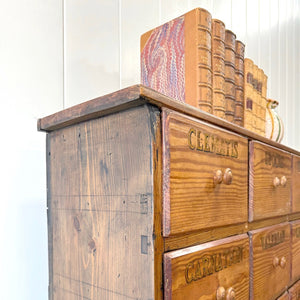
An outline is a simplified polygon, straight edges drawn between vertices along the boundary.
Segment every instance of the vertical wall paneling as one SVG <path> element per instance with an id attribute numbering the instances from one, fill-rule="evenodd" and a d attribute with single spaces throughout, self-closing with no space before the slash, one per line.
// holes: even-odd
<path id="1" fill-rule="evenodd" d="M 2 1 L 0 12 L 0 60 L 1 78 L 0 82 L 1 116 L 0 121 L 2 146 L 0 158 L 1 174 L 0 246 L 0 265 L 1 299 L 46 300 L 48 293 L 47 225 L 46 204 L 45 135 L 37 132 L 36 127 L 37 118 L 57 111 L 63 108 L 63 73 L 62 4 L 61 0 L 33 0 L 27 1 L 17 0 L 15 1 Z"/>
<path id="2" fill-rule="evenodd" d="M 260 45 L 259 44 L 260 40 L 259 29 L 259 14 L 260 16 L 259 9 L 260 9 L 259 4 L 259 0 L 247 0 L 247 38 L 246 43 L 247 45 L 245 51 L 245 56 L 251 58 L 254 62 L 255 64 L 259 65 L 259 49 Z"/>
<path id="3" fill-rule="evenodd" d="M 294 130 L 293 126 L 294 120 L 294 112 L 292 109 L 294 100 L 293 85 L 293 80 L 294 70 L 293 66 L 294 56 L 294 51 L 293 30 L 294 25 L 293 18 L 293 10 L 294 2 L 294 0 L 286 1 L 286 23 L 285 21 L 286 27 L 286 56 L 285 58 L 286 68 L 285 87 L 286 85 L 285 100 L 286 127 L 287 131 L 286 130 L 287 137 L 286 142 L 293 146 L 294 144 L 293 132 Z"/>
<path id="4" fill-rule="evenodd" d="M 203 8 L 207 10 L 212 14 L 213 12 L 213 1 L 215 0 L 192 0 L 190 1 L 191 3 L 191 9 L 193 9 L 199 7 Z M 214 16 L 213 17 L 214 19 Z"/>
<path id="5" fill-rule="evenodd" d="M 288 74 L 287 69 L 287 63 L 286 59 L 288 54 L 287 43 L 287 33 L 288 19 L 287 2 L 291 2 L 284 0 L 279 0 L 278 2 L 279 8 L 278 6 L 279 15 L 279 54 L 278 58 L 279 72 L 279 95 L 277 99 L 279 103 L 278 111 L 283 120 L 285 127 L 285 133 L 283 143 L 286 143 L 289 138 L 289 134 L 287 112 L 288 99 L 287 98 L 287 78 Z"/>
<path id="6" fill-rule="evenodd" d="M 151 29 L 160 25 L 159 15 L 157 13 L 159 6 L 159 1 L 145 0 L 146 1 L 124 0 L 120 0 L 120 64 L 121 88 L 139 83 L 140 81 L 140 36 Z"/>
<path id="7" fill-rule="evenodd" d="M 173 0 L 175 1 L 169 0 L 160 0 L 161 12 L 161 21 L 160 19 L 161 24 L 162 24 L 180 16 L 192 9 L 189 2 L 187 1 Z"/>
<path id="8" fill-rule="evenodd" d="M 270 71 L 268 79 L 268 98 L 279 99 L 279 87 L 280 83 L 279 70 L 279 46 L 280 42 L 279 29 L 279 19 L 278 4 L 278 0 L 270 0 L 270 31 L 269 33 L 271 38 L 270 45 L 270 54 L 269 52 L 270 60 Z"/>
<path id="9" fill-rule="evenodd" d="M 294 39 L 295 44 L 294 53 L 295 51 L 293 64 L 294 68 L 294 86 L 293 84 L 294 96 L 293 102 L 294 108 L 295 122 L 293 125 L 293 135 L 295 139 L 295 147 L 300 150 L 300 134 L 299 136 L 300 120 L 299 116 L 300 114 L 300 95 L 299 91 L 300 75 L 300 37 L 300 2 L 299 0 L 295 0 L 294 3 L 295 3 L 294 10 L 294 20 L 295 30 L 293 39 Z"/>
<path id="10" fill-rule="evenodd" d="M 65 44 L 65 101 L 67 107 L 107 93 L 111 92 L 120 88 L 120 80 L 119 73 L 120 69 L 119 44 L 119 5 L 118 0 L 105 0 L 101 1 L 93 0 L 88 1 L 80 0 L 65 0 L 65 26 L 64 30 Z M 139 46 L 134 44 L 133 48 Z"/>
<path id="11" fill-rule="evenodd" d="M 214 18 L 222 20 L 225 24 L 225 27 L 228 29 L 232 30 L 232 1 L 230 0 L 214 0 L 213 3 L 213 12 L 212 10 L 213 18 Z"/>
<path id="12" fill-rule="evenodd" d="M 246 29 L 247 23 L 247 17 L 246 19 L 247 10 L 246 1 L 234 0 L 232 0 L 232 26 L 232 31 L 237 35 L 237 39 L 243 41 L 241 42 L 246 43 L 246 37 L 247 27 Z"/>
<path id="13" fill-rule="evenodd" d="M 265 74 L 269 77 L 270 69 L 270 63 L 269 59 L 270 47 L 270 40 L 271 40 L 269 32 L 270 32 L 270 12 L 269 8 L 270 4 L 270 1 L 272 2 L 272 0 L 263 0 L 264 1 L 259 1 L 259 34 L 260 40 L 259 63 L 259 67 L 263 69 Z"/>

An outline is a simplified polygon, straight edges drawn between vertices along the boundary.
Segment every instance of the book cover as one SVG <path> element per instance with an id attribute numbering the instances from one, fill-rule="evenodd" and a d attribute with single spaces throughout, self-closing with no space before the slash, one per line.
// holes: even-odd
<path id="1" fill-rule="evenodd" d="M 213 97 L 212 95 L 213 103 L 213 114 L 221 118 L 225 119 L 225 24 L 221 21 L 217 19 L 212 19 L 212 62 L 213 86 Z"/>
<path id="2" fill-rule="evenodd" d="M 243 126 L 244 124 L 244 58 L 245 46 L 242 42 L 237 40 L 236 43 L 235 67 L 235 73 L 236 97 L 235 114 L 234 121 L 236 125 Z"/>
<path id="3" fill-rule="evenodd" d="M 253 122 L 254 124 L 253 105 L 253 66 L 254 64 L 252 60 L 248 58 L 245 58 L 244 61 L 244 127 L 250 131 L 254 131 L 254 127 Z"/>
<path id="4" fill-rule="evenodd" d="M 211 54 L 211 16 L 209 12 L 201 8 L 197 8 L 142 35 L 141 40 L 141 83 L 177 100 L 190 104 L 212 114 L 212 72 L 211 65 L 212 61 Z"/>
<path id="5" fill-rule="evenodd" d="M 232 122 L 234 121 L 235 109 L 235 54 L 235 50 L 236 36 L 231 30 L 226 30 L 225 33 L 225 117 L 227 121 Z"/>

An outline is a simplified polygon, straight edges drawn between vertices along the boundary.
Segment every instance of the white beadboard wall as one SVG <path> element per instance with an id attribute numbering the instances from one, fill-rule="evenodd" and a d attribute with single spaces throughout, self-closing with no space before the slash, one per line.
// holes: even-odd
<path id="1" fill-rule="evenodd" d="M 280 102 L 278 110 L 285 124 L 285 136 L 282 143 L 300 149 L 300 136 L 296 135 L 299 122 L 297 117 L 300 113 L 299 94 L 298 94 L 300 50 L 299 46 L 300 28 L 299 0 L 191 0 L 187 1 L 177 0 L 146 0 L 142 1 L 134 0 L 88 0 L 65 0 L 64 17 L 64 56 L 65 66 L 64 71 L 65 91 L 64 95 L 65 108 L 81 102 L 140 82 L 139 38 L 141 34 L 196 7 L 202 7 L 210 11 L 213 17 L 220 19 L 225 23 L 226 27 L 236 33 L 237 37 L 246 44 L 246 56 L 254 60 L 257 65 L 263 68 L 268 77 L 268 97 L 276 99 Z"/>

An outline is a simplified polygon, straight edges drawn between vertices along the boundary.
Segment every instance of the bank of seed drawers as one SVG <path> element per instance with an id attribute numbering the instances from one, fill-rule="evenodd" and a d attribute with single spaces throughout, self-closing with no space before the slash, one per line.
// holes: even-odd
<path id="1" fill-rule="evenodd" d="M 181 114 L 165 109 L 163 113 L 163 233 L 165 237 L 201 229 L 229 225 L 235 223 L 251 222 L 300 212 L 300 193 L 299 189 L 300 169 L 300 158 L 287 152 L 256 141 L 251 141 L 246 138 Z M 296 286 L 287 289 L 300 278 L 300 221 L 292 221 L 251 230 L 247 233 L 164 254 L 164 299 L 249 299 L 276 299 L 288 299 L 295 293 Z"/>

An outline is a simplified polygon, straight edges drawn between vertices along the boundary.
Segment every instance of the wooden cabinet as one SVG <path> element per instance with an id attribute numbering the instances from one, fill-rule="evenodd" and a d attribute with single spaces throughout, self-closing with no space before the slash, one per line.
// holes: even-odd
<path id="1" fill-rule="evenodd" d="M 290 280 L 290 227 L 288 223 L 283 223 L 285 224 L 276 225 L 269 227 L 255 230 L 249 232 L 251 249 L 250 247 L 250 259 L 251 263 L 250 268 L 250 277 L 252 278 L 251 287 L 251 299 L 273 299 L 284 291 L 289 284 Z"/>
<path id="2" fill-rule="evenodd" d="M 292 211 L 293 213 L 300 212 L 300 157 L 296 155 L 293 155 L 293 165 L 292 169 L 293 179 L 293 184 Z"/>
<path id="3" fill-rule="evenodd" d="M 163 110 L 162 116 L 163 124 L 163 228 L 164 236 L 168 236 L 201 229 L 227 225 L 235 223 L 247 222 L 248 190 L 248 173 L 247 169 L 248 163 L 248 142 L 246 138 L 181 114 L 170 110 Z M 230 202 L 230 209 L 227 208 Z"/>
<path id="4" fill-rule="evenodd" d="M 247 235 L 244 234 L 204 244 L 170 252 L 164 254 L 164 299 L 168 300 L 187 299 L 191 300 L 200 299 L 249 299 L 249 240 Z"/>
<path id="5" fill-rule="evenodd" d="M 300 281 L 298 281 L 291 287 L 290 287 L 288 291 L 289 295 L 289 300 L 299 300 L 300 298 Z"/>
<path id="6" fill-rule="evenodd" d="M 292 240 L 291 247 L 291 270 L 292 268 L 291 276 L 292 282 L 294 282 L 300 278 L 300 221 L 293 221 L 295 222 L 291 222 L 291 242 Z"/>
<path id="7" fill-rule="evenodd" d="M 279 149 L 274 148 L 256 141 L 251 141 L 249 145 L 250 158 L 249 161 L 249 171 L 250 175 L 249 184 L 250 188 L 249 199 L 249 221 L 250 221 L 283 215 L 290 213 L 291 191 L 291 154 L 288 153 Z"/>
<path id="8" fill-rule="evenodd" d="M 78 105 L 39 120 L 38 129 L 47 132 L 47 188 L 49 255 L 49 300 L 102 299 L 107 300 L 138 299 L 142 300 L 181 299 L 228 299 L 286 299 L 297 294 L 295 281 L 299 279 L 298 236 L 300 217 L 298 168 L 299 152 L 271 141 L 247 130 L 205 113 L 191 106 L 173 100 L 141 85 L 137 85 Z"/>

